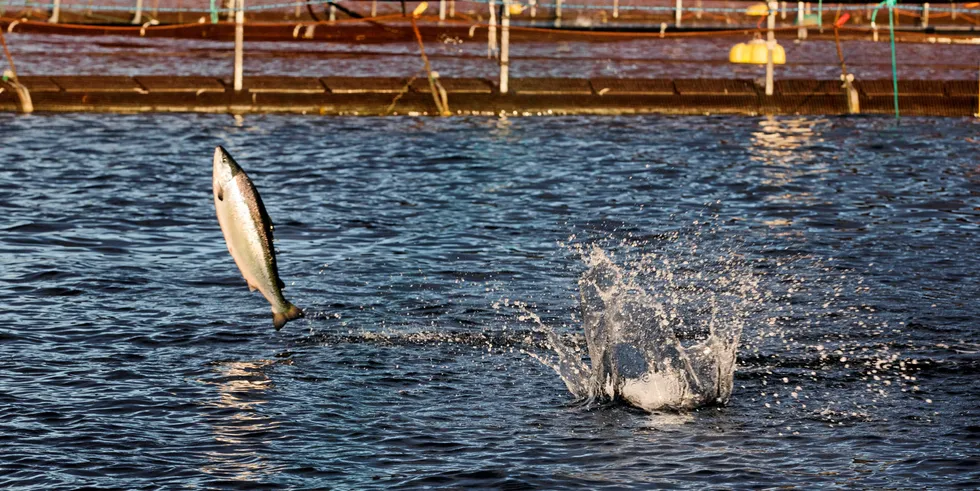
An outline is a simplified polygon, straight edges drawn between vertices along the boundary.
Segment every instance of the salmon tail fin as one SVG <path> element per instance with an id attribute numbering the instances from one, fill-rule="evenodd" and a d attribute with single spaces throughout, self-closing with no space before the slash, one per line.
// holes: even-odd
<path id="1" fill-rule="evenodd" d="M 285 312 L 273 312 L 273 320 L 274 326 L 277 331 L 281 329 L 288 321 L 303 317 L 304 317 L 303 311 L 291 303 L 287 303 L 288 306 Z"/>

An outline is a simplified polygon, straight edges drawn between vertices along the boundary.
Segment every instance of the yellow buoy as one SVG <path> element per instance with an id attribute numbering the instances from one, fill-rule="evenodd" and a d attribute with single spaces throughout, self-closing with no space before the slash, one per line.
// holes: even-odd
<path id="1" fill-rule="evenodd" d="M 753 64 L 767 64 L 767 48 L 766 41 L 760 39 L 756 39 L 746 43 L 740 43 L 731 48 L 729 56 L 730 63 Z M 776 44 L 773 49 L 773 64 L 786 64 L 785 50 L 782 46 Z"/>
<path id="2" fill-rule="evenodd" d="M 750 16 L 769 16 L 769 9 L 767 3 L 758 3 L 748 6 L 745 11 L 745 15 Z"/>
<path id="3" fill-rule="evenodd" d="M 509 9 L 511 15 L 519 15 L 523 12 L 525 8 L 522 4 L 514 2 L 510 4 Z"/>

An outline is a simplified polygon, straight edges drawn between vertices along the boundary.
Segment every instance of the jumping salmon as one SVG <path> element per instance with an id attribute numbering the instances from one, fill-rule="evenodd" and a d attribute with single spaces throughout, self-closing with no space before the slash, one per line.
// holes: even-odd
<path id="1" fill-rule="evenodd" d="M 272 306 L 274 328 L 279 330 L 289 321 L 303 316 L 303 312 L 284 298 L 282 291 L 284 285 L 279 277 L 273 244 L 273 225 L 258 193 L 248 176 L 223 147 L 219 146 L 215 150 L 213 161 L 213 190 L 217 217 L 230 253 L 248 285 L 250 291 L 259 290 Z"/>

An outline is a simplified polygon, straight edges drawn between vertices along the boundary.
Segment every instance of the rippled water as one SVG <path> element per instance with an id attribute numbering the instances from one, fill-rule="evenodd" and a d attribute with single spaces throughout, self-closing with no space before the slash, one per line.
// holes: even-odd
<path id="1" fill-rule="evenodd" d="M 854 119 L 709 117 L 360 119 L 201 115 L 0 115 L 0 454 L 0 486 L 153 488 L 165 487 L 508 488 L 582 488 L 746 486 L 919 487 L 974 486 L 980 476 L 978 423 L 980 174 L 976 119 Z M 581 404 L 552 370 L 531 357 L 550 354 L 544 334 L 501 300 L 527 302 L 569 347 L 583 346 L 576 283 L 587 268 L 574 247 L 595 245 L 625 262 L 633 250 L 677 260 L 696 249 L 718 254 L 731 242 L 750 266 L 766 298 L 748 312 L 729 405 L 682 413 L 649 414 L 614 403 Z M 311 314 L 276 333 L 270 325 L 267 301 L 247 289 L 226 249 L 211 203 L 211 154 L 220 143 L 250 172 L 276 225 L 279 266 L 288 298 Z M 677 316 L 690 322 L 700 315 L 694 305 Z"/>

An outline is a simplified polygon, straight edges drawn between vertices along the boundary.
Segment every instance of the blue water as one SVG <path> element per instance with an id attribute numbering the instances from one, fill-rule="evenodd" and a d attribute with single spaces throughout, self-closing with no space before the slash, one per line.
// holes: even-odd
<path id="1" fill-rule="evenodd" d="M 0 118 L 0 487 L 54 488 L 410 488 L 585 489 L 816 486 L 843 488 L 974 487 L 980 480 L 980 326 L 980 258 L 980 124 L 967 119 L 820 118 L 635 117 L 375 119 L 205 115 L 39 115 Z M 764 300 L 749 306 L 730 403 L 689 412 L 649 414 L 618 403 L 576 401 L 556 373 L 529 356 L 550 354 L 542 333 L 502 300 L 525 302 L 572 347 L 582 343 L 576 282 L 586 269 L 575 248 L 595 244 L 626 259 L 638 251 L 668 259 L 701 254 L 736 254 L 750 266 Z M 248 290 L 226 249 L 211 203 L 211 154 L 223 144 L 251 175 L 275 224 L 279 266 L 287 297 L 309 314 L 275 333 L 267 301 Z"/>

